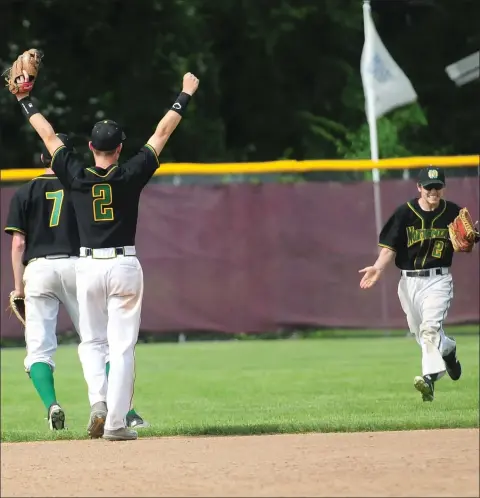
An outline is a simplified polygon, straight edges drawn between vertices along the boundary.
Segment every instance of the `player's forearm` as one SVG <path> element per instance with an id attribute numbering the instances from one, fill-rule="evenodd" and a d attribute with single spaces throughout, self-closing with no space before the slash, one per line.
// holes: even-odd
<path id="1" fill-rule="evenodd" d="M 156 151 L 157 156 L 160 154 L 169 138 L 179 124 L 192 96 L 198 87 L 199 81 L 193 74 L 188 73 L 184 75 L 182 92 L 178 96 L 171 108 L 159 122 L 154 133 L 147 143 L 149 145 Z"/>
<path id="2" fill-rule="evenodd" d="M 14 278 L 15 290 L 22 292 L 24 287 L 23 281 L 24 271 L 25 268 L 23 264 L 23 260 L 25 245 L 17 244 L 12 246 L 12 250 L 11 254 L 13 274 Z"/>
<path id="3" fill-rule="evenodd" d="M 376 261 L 373 266 L 377 269 L 381 271 L 383 271 L 395 258 L 396 253 L 392 250 L 386 247 L 382 248 Z"/>
<path id="4" fill-rule="evenodd" d="M 180 114 L 175 111 L 169 110 L 161 120 L 158 124 L 154 133 L 150 138 L 147 143 L 148 144 L 155 149 L 157 156 L 160 154 L 168 140 L 180 122 L 182 118 Z"/>
<path id="5" fill-rule="evenodd" d="M 64 144 L 56 134 L 52 126 L 44 116 L 35 107 L 29 96 L 21 98 L 17 97 L 23 113 L 42 140 L 51 156 L 59 146 Z"/>
<path id="6" fill-rule="evenodd" d="M 155 131 L 154 136 L 159 139 L 165 139 L 165 141 L 169 138 L 180 122 L 183 117 L 175 111 L 169 110 L 165 115 L 159 122 Z"/>

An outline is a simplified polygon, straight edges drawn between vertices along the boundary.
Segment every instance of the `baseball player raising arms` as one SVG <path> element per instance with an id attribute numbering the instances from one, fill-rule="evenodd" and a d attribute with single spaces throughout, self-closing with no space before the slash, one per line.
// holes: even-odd
<path id="1" fill-rule="evenodd" d="M 422 395 L 423 401 L 434 401 L 434 384 L 447 372 L 453 381 L 461 377 L 461 365 L 456 356 L 456 341 L 445 335 L 443 324 L 453 297 L 453 282 L 450 270 L 454 250 L 449 235 L 448 225 L 459 215 L 460 206 L 444 199 L 445 185 L 445 174 L 440 168 L 430 167 L 420 170 L 417 187 L 420 196 L 400 206 L 385 224 L 379 237 L 380 254 L 375 264 L 359 271 L 364 274 L 359 286 L 363 289 L 368 289 L 377 282 L 385 268 L 394 260 L 396 265 L 401 271 L 398 294 L 401 305 L 406 315 L 410 331 L 415 337 L 422 350 L 422 376 L 415 377 L 414 386 Z"/>
<path id="2" fill-rule="evenodd" d="M 64 190 L 62 185 L 50 168 L 51 157 L 44 145 L 40 158 L 45 167 L 45 173 L 19 188 L 12 198 L 5 231 L 12 236 L 12 262 L 15 287 L 14 296 L 24 297 L 27 304 L 25 311 L 25 335 L 27 354 L 24 366 L 47 410 L 49 425 L 52 430 L 60 430 L 65 428 L 65 412 L 58 402 L 55 390 L 53 373 L 55 366 L 53 358 L 57 348 L 56 327 L 60 301 L 64 304 L 78 334 L 79 331 L 75 263 L 78 258 L 80 244 L 75 214 L 69 193 Z M 145 427 L 149 425 L 132 407 L 127 416 L 127 425 L 133 427 Z M 68 135 L 56 134 L 68 149 L 74 150 Z M 82 347 L 80 343 L 79 348 L 80 360 Z M 109 364 L 107 361 L 106 370 L 108 375 Z"/>
<path id="3" fill-rule="evenodd" d="M 136 432 L 126 427 L 126 415 L 130 407 L 134 384 L 134 349 L 138 338 L 143 292 L 143 271 L 136 256 L 135 241 L 140 193 L 159 166 L 158 156 L 180 121 L 191 97 L 197 89 L 199 80 L 189 72 L 183 77 L 183 90 L 164 117 L 159 122 L 153 135 L 134 157 L 119 166 L 118 162 L 125 135 L 118 124 L 109 120 L 99 121 L 93 128 L 89 146 L 94 156 L 95 166 L 87 168 L 57 137 L 51 125 L 34 105 L 28 94 L 32 87 L 26 70 L 23 77 L 15 78 L 21 86 L 15 94 L 23 112 L 44 143 L 52 158 L 51 167 L 66 190 L 70 191 L 77 218 L 80 240 L 80 257 L 76 265 L 80 331 L 85 355 L 84 373 L 88 387 L 91 411 L 88 429 L 91 437 L 102 437 L 108 440 L 129 440 L 138 438 Z M 110 370 L 108 385 L 105 369 L 106 348 L 109 348 Z"/>

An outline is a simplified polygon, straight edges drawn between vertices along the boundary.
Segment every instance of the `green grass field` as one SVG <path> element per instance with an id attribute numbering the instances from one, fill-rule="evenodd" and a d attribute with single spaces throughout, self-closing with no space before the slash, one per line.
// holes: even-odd
<path id="1" fill-rule="evenodd" d="M 385 338 L 202 342 L 177 344 L 146 344 L 137 346 L 135 407 L 152 424 L 151 428 L 139 431 L 140 435 L 152 436 L 177 435 L 218 435 L 321 431 L 364 431 L 438 428 L 479 427 L 479 340 L 477 336 L 457 336 L 459 357 L 464 371 L 462 378 L 456 383 L 445 377 L 437 385 L 434 403 L 422 403 L 420 394 L 413 389 L 413 377 L 420 373 L 420 349 L 412 338 L 401 337 Z M 86 389 L 75 346 L 61 346 L 57 353 L 56 387 L 59 400 L 66 412 L 69 431 L 54 434 L 47 429 L 46 412 L 23 369 L 24 350 L 18 348 L 1 350 L 1 403 L 2 441 L 25 441 L 51 439 L 85 439 L 89 409 Z"/>

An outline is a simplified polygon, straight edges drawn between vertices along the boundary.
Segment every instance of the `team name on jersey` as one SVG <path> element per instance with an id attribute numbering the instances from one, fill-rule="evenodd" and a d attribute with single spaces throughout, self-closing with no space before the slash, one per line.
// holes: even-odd
<path id="1" fill-rule="evenodd" d="M 417 229 L 413 226 L 406 226 L 407 236 L 407 247 L 410 247 L 415 244 L 426 240 L 433 239 L 449 239 L 449 233 L 448 229 L 442 228 Z"/>

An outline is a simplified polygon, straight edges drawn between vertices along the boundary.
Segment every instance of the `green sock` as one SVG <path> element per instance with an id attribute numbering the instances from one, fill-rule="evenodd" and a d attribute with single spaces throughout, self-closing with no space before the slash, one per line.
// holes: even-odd
<path id="1" fill-rule="evenodd" d="M 127 416 L 136 416 L 137 414 L 134 408 L 132 406 L 132 408 L 127 414 Z M 109 374 L 110 368 L 110 364 L 108 361 L 106 364 L 106 371 L 107 379 Z"/>
<path id="2" fill-rule="evenodd" d="M 48 409 L 52 404 L 57 402 L 54 382 L 53 372 L 51 368 L 47 363 L 37 362 L 31 366 L 29 374 L 34 386 L 46 408 Z"/>

